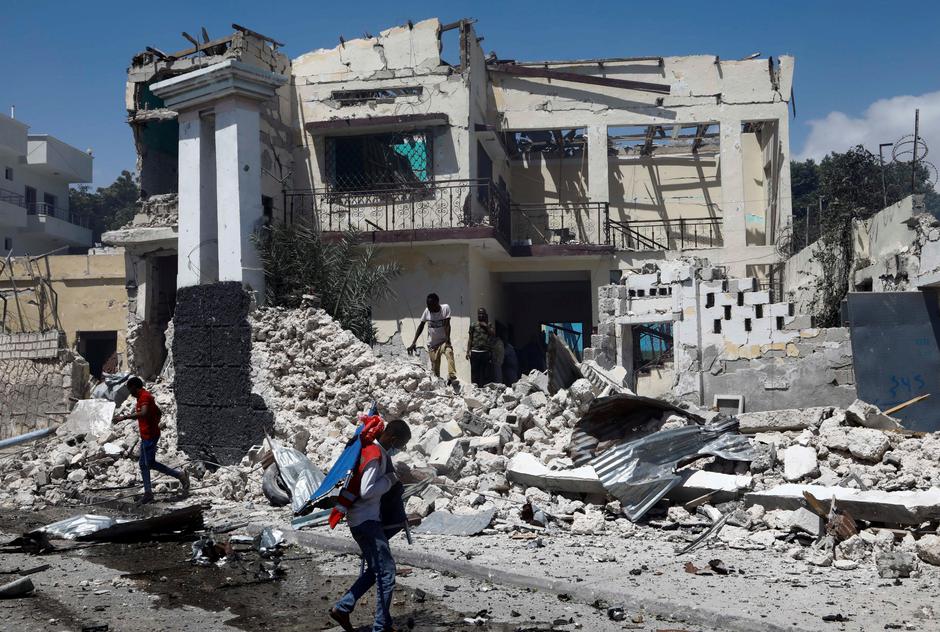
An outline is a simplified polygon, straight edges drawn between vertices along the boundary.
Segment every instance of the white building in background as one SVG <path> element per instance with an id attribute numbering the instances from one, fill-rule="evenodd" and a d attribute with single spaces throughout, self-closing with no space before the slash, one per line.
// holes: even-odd
<path id="1" fill-rule="evenodd" d="M 76 217 L 69 210 L 69 184 L 74 183 L 87 183 L 92 181 L 92 156 L 49 135 L 28 133 L 29 125 L 0 113 L 0 256 L 40 255 L 54 251 L 66 252 L 83 252 L 93 245 L 87 218 Z"/>

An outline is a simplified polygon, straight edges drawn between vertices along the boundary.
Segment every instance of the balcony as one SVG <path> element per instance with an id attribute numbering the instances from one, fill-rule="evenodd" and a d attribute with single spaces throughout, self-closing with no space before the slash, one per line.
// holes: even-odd
<path id="1" fill-rule="evenodd" d="M 711 217 L 695 218 L 617 221 L 608 219 L 607 242 L 618 250 L 647 251 L 682 250 L 718 248 L 723 246 L 721 218 Z"/>
<path id="2" fill-rule="evenodd" d="M 22 195 L 4 189 L 0 189 L 0 225 L 7 226 L 17 227 L 21 228 L 27 226 L 27 220 L 25 210 L 26 206 Z"/>
<path id="3" fill-rule="evenodd" d="M 686 250 L 722 247 L 721 219 L 712 217 L 669 220 L 612 220 L 607 203 L 582 201 L 538 204 L 511 204 L 507 194 L 488 180 L 431 181 L 374 185 L 370 189 L 340 190 L 329 188 L 318 190 L 292 190 L 285 195 L 289 222 L 308 216 L 322 230 L 328 232 L 347 231 L 388 234 L 376 241 L 392 241 L 413 240 L 415 231 L 425 231 L 425 239 L 494 236 L 508 247 L 545 246 L 586 246 L 638 251 Z M 407 236 L 395 233 L 410 232 Z"/>
<path id="4" fill-rule="evenodd" d="M 369 189 L 351 190 L 295 190 L 287 193 L 287 208 L 292 220 L 310 216 L 323 231 L 356 231 L 360 232 L 442 230 L 478 228 L 500 229 L 508 224 L 508 197 L 489 180 L 460 180 L 432 181 L 427 182 L 378 184 Z"/>

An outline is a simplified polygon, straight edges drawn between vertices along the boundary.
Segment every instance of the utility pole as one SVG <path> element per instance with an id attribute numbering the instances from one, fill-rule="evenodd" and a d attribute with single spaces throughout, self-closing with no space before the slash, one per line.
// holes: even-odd
<path id="1" fill-rule="evenodd" d="M 804 248 L 809 245 L 809 231 L 810 211 L 810 207 L 806 206 L 805 209 L 805 231 Z"/>
<path id="2" fill-rule="evenodd" d="M 915 109 L 914 141 L 913 142 L 912 172 L 911 177 L 911 195 L 915 193 L 916 176 L 917 146 L 919 138 L 919 109 Z"/>
<path id="3" fill-rule="evenodd" d="M 883 143 L 879 145 L 879 155 L 881 171 L 882 186 L 883 192 L 883 208 L 887 208 L 886 184 L 882 148 L 893 145 L 893 143 Z"/>

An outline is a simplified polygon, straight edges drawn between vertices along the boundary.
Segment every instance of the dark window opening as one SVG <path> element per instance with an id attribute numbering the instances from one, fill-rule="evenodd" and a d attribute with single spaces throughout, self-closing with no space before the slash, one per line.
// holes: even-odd
<path id="1" fill-rule="evenodd" d="M 795 313 L 795 307 L 793 303 L 788 303 L 788 316 L 793 317 Z"/>
<path id="2" fill-rule="evenodd" d="M 636 297 L 636 290 L 631 289 L 629 290 L 628 291 L 629 297 L 632 298 Z"/>
<path id="3" fill-rule="evenodd" d="M 401 97 L 421 96 L 424 88 L 420 86 L 401 86 L 370 89 L 335 91 L 331 92 L 331 99 L 337 101 L 341 107 L 365 104 L 370 102 L 383 103 L 390 103 Z"/>
<path id="4" fill-rule="evenodd" d="M 730 320 L 732 312 L 731 307 L 730 305 L 725 305 L 724 308 L 724 319 L 726 320 Z"/>
<path id="5" fill-rule="evenodd" d="M 722 323 L 721 319 L 715 319 L 713 322 L 713 333 L 718 334 L 722 333 Z"/>
<path id="6" fill-rule="evenodd" d="M 637 290 L 637 296 L 640 297 L 644 297 L 645 295 L 645 290 L 639 289 L 641 290 Z"/>
<path id="7" fill-rule="evenodd" d="M 715 303 L 715 294 L 713 293 L 707 293 L 706 296 L 706 303 L 705 307 L 708 308 L 714 307 Z"/>
<path id="8" fill-rule="evenodd" d="M 744 321 L 744 328 L 746 332 L 750 332 L 752 330 L 751 325 L 751 319 L 747 317 Z"/>
<path id="9" fill-rule="evenodd" d="M 620 284 L 622 280 L 623 276 L 623 271 L 619 269 L 609 270 L 609 276 L 610 284 Z"/>
<path id="10" fill-rule="evenodd" d="M 44 193 L 43 200 L 43 207 L 41 212 L 48 215 L 55 215 L 55 211 L 57 206 L 57 197 L 54 195 L 48 193 Z"/>
<path id="11" fill-rule="evenodd" d="M 12 250 L 13 246 L 12 238 L 6 237 L 4 239 L 4 249 L 8 251 Z"/>
<path id="12" fill-rule="evenodd" d="M 263 221 L 264 225 L 270 225 L 273 220 L 273 198 L 270 196 L 264 196 L 263 194 L 262 199 Z"/>
<path id="13" fill-rule="evenodd" d="M 90 375 L 100 379 L 103 373 L 114 373 L 118 370 L 117 344 L 117 331 L 98 331 L 92 332 L 78 331 L 76 337 L 76 344 L 78 352 L 89 364 Z"/>
<path id="14" fill-rule="evenodd" d="M 493 162 L 482 144 L 478 140 L 477 145 L 477 172 L 476 177 L 481 180 L 488 182 L 492 181 L 493 175 Z M 477 188 L 477 197 L 481 203 L 486 204 L 488 197 L 489 191 L 488 187 L 481 187 Z"/>
<path id="15" fill-rule="evenodd" d="M 38 195 L 36 189 L 26 185 L 24 198 L 28 214 L 36 214 L 37 210 Z"/>
<path id="16" fill-rule="evenodd" d="M 737 295 L 737 305 L 739 306 L 743 306 L 744 304 L 744 292 L 738 292 Z"/>
<path id="17" fill-rule="evenodd" d="M 431 135 L 425 132 L 392 133 L 362 136 L 326 138 L 326 149 L 327 179 L 332 189 L 342 191 L 404 189 L 414 187 L 432 180 L 432 148 Z"/>
<path id="18" fill-rule="evenodd" d="M 763 305 L 759 304 L 755 306 L 755 317 L 759 319 L 764 317 L 763 316 Z"/>
<path id="19" fill-rule="evenodd" d="M 776 329 L 779 330 L 783 330 L 784 328 L 785 323 L 784 318 L 783 316 L 779 316 L 777 317 L 776 318 Z"/>
<path id="20" fill-rule="evenodd" d="M 633 365 L 636 372 L 649 372 L 652 368 L 660 367 L 673 360 L 673 345 L 672 322 L 659 322 L 634 325 L 632 326 L 633 344 Z"/>
<path id="21" fill-rule="evenodd" d="M 4 174 L 6 180 L 11 181 L 14 179 L 13 170 L 13 168 L 9 167 L 5 167 Z"/>

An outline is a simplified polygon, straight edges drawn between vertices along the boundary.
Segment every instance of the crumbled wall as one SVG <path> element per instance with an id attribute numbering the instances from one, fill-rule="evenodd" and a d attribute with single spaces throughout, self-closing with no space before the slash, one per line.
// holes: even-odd
<path id="1" fill-rule="evenodd" d="M 183 288 L 179 290 L 172 337 L 173 381 L 177 407 L 178 446 L 192 457 L 226 465 L 238 463 L 252 445 L 260 443 L 273 427 L 273 413 L 268 411 L 261 396 L 252 394 L 251 365 L 251 330 L 247 319 L 251 298 L 237 281 Z"/>
<path id="2" fill-rule="evenodd" d="M 229 43 L 208 49 L 207 54 L 198 54 L 174 60 L 161 60 L 149 53 L 138 53 L 129 69 L 125 93 L 125 106 L 128 112 L 128 122 L 133 130 L 138 157 L 137 168 L 143 198 L 175 193 L 178 185 L 176 144 L 177 140 L 176 113 L 162 106 L 162 102 L 148 91 L 150 84 L 228 60 L 235 59 L 280 74 L 289 75 L 290 62 L 288 57 L 264 40 L 241 32 L 234 32 Z M 278 89 L 276 98 L 261 105 L 262 165 L 265 172 L 262 179 L 262 194 L 273 198 L 275 209 L 282 208 L 281 179 L 286 179 L 293 167 L 293 148 L 299 143 L 292 127 L 293 115 L 292 86 L 286 85 Z M 173 200 L 169 198 L 156 203 L 169 203 Z M 149 215 L 148 208 L 143 208 L 141 212 Z M 142 225 L 171 225 L 165 223 L 153 224 Z"/>
<path id="3" fill-rule="evenodd" d="M 178 193 L 170 193 L 150 196 L 146 199 L 140 201 L 139 211 L 133 219 L 130 226 L 135 228 L 142 227 L 176 227 L 178 220 Z"/>
<path id="4" fill-rule="evenodd" d="M 446 113 L 450 126 L 433 128 L 433 173 L 436 178 L 470 178 L 470 69 L 457 70 L 440 59 L 440 22 L 435 18 L 415 23 L 412 27 L 400 26 L 384 30 L 374 37 L 349 40 L 334 48 L 315 50 L 293 59 L 290 72 L 296 92 L 299 126 L 312 122 L 336 119 L 366 119 L 372 117 L 436 113 Z M 332 97 L 334 91 L 421 85 L 422 94 L 341 107 Z M 304 158 L 308 163 L 308 170 L 299 170 L 294 179 L 295 186 L 322 188 L 325 170 L 322 164 L 324 137 L 304 134 Z"/>
<path id="5" fill-rule="evenodd" d="M 65 338 L 59 330 L 41 333 L 29 333 L 11 334 L 0 336 L 0 440 L 49 426 L 51 422 L 62 421 L 71 409 L 73 398 L 77 399 L 85 396 L 88 387 L 89 373 L 87 361 L 60 346 Z"/>
<path id="6" fill-rule="evenodd" d="M 791 303 L 771 303 L 768 291 L 758 289 L 754 278 L 724 279 L 721 271 L 700 260 L 681 260 L 648 265 L 641 273 L 626 276 L 621 284 L 599 288 L 600 323 L 597 335 L 592 337 L 592 350 L 586 356 L 608 367 L 617 364 L 632 369 L 632 336 L 627 326 L 652 322 L 673 322 L 675 380 L 672 391 L 677 396 L 711 405 L 715 394 L 744 396 L 745 410 L 754 411 L 807 406 L 849 405 L 856 397 L 848 332 L 844 329 L 812 329 L 805 327 L 807 318 L 794 312 Z"/>

